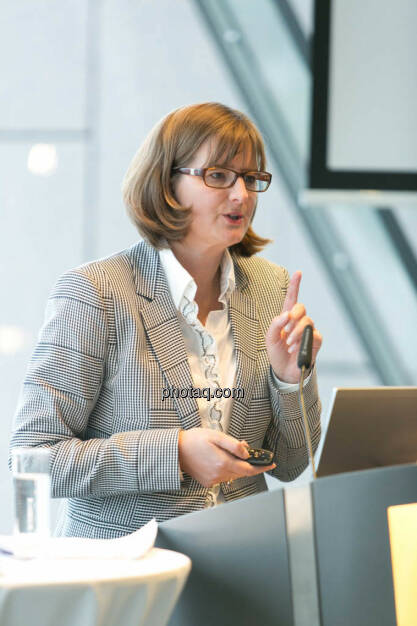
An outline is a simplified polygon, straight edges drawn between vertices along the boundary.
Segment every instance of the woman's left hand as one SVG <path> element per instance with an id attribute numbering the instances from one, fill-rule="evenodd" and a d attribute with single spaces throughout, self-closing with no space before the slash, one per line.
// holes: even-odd
<path id="1" fill-rule="evenodd" d="M 310 324 L 313 328 L 312 366 L 322 343 L 322 337 L 319 331 L 314 328 L 314 323 L 311 318 L 306 315 L 306 310 L 303 304 L 297 302 L 300 283 L 302 275 L 300 271 L 296 271 L 292 277 L 289 283 L 281 315 L 273 319 L 266 335 L 266 347 L 270 363 L 275 374 L 281 381 L 289 383 L 298 383 L 300 378 L 300 371 L 297 365 L 297 360 L 302 336 L 305 326 Z"/>

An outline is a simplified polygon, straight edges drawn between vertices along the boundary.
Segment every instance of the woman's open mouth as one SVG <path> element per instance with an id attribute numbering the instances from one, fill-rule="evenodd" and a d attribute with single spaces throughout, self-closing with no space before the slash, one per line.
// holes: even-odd
<path id="1" fill-rule="evenodd" d="M 240 214 L 230 213 L 232 214 L 228 214 L 224 215 L 224 216 L 228 223 L 232 224 L 237 225 L 241 224 L 243 220 L 243 216 L 244 215 Z"/>

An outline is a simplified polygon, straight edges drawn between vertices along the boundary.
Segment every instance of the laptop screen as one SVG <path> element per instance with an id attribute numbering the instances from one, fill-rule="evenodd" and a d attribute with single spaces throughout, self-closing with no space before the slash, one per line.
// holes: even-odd
<path id="1" fill-rule="evenodd" d="M 316 475 L 322 477 L 339 473 L 416 462 L 417 458 L 417 387 L 375 387 L 373 388 L 335 388 L 330 407 L 330 419 Z"/>

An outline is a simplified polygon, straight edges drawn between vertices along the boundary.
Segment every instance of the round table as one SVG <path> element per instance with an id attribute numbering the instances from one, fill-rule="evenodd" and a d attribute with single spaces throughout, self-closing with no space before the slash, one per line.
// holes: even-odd
<path id="1" fill-rule="evenodd" d="M 9 626 L 86 626 L 162 626 L 167 623 L 185 583 L 191 568 L 191 559 L 180 553 L 153 547 L 145 556 L 138 560 L 66 559 L 35 559 L 25 561 L 7 558 L 0 559 L 0 623 Z"/>

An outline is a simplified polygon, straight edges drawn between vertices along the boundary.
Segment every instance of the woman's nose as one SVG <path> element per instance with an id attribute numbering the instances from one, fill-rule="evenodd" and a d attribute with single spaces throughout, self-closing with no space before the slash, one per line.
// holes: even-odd
<path id="1" fill-rule="evenodd" d="M 244 180 L 242 176 L 238 176 L 233 186 L 230 188 L 231 192 L 231 197 L 235 197 L 240 199 L 242 200 L 247 198 L 248 196 L 248 192 L 246 188 Z"/>

